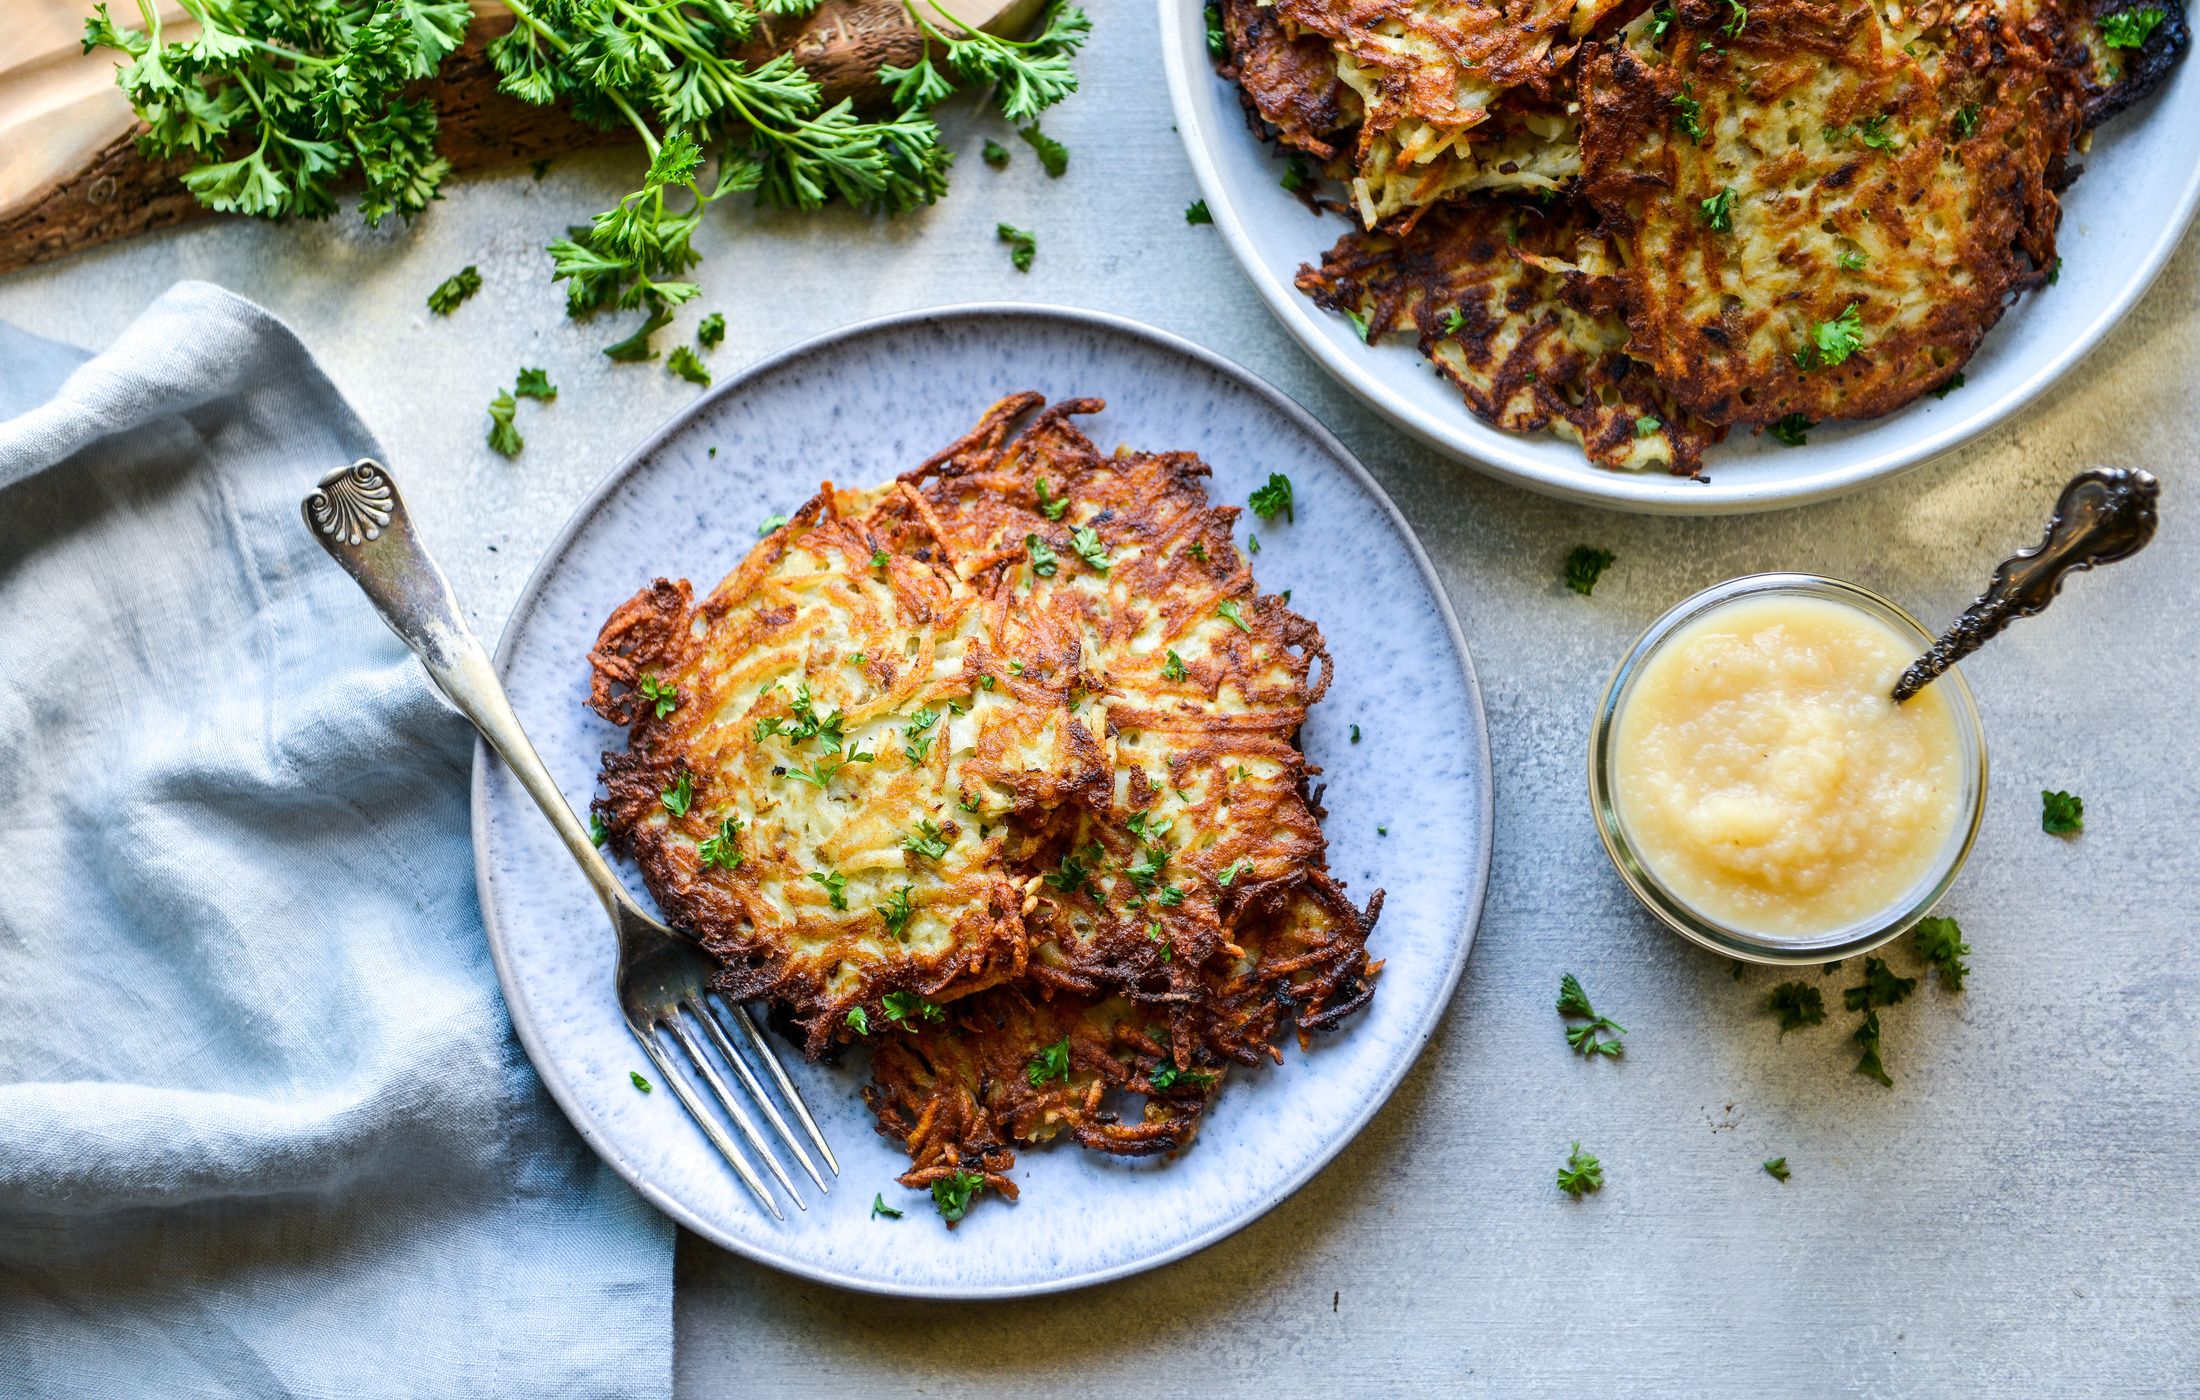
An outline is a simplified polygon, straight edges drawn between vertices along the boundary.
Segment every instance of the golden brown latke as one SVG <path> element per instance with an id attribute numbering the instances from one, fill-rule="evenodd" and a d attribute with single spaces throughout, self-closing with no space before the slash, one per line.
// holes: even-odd
<path id="1" fill-rule="evenodd" d="M 1360 99 L 1361 123 L 1322 130 L 1327 176 L 1347 183 L 1361 226 L 1298 278 L 1303 291 L 1366 320 L 1368 339 L 1406 328 L 1486 422 L 1574 436 L 1600 465 L 1696 471 L 1703 447 L 1735 426 L 1882 415 L 1950 382 L 2014 297 L 2051 277 L 2067 158 L 2090 127 L 2159 84 L 2190 42 L 2179 0 L 1936 0 L 1882 9 L 1864 0 L 1577 0 L 1275 0 L 1264 42 L 1291 44 L 1293 63 L 1264 69 L 1260 113 L 1298 111 L 1291 82 L 1328 94 L 1341 84 Z M 1550 237 L 1500 249 L 1488 237 L 1493 223 L 1523 229 L 1520 194 L 1541 192 Z M 2160 21 L 2139 48 L 2109 48 L 2099 21 L 2145 7 Z M 1327 41 L 1331 65 L 1315 62 L 1308 38 Z"/>
<path id="2" fill-rule="evenodd" d="M 1019 394 L 993 407 L 971 434 L 885 488 L 820 492 L 699 603 L 687 584 L 658 580 L 612 614 L 592 654 L 592 706 L 630 731 L 627 753 L 606 755 L 597 812 L 616 850 L 633 856 L 669 921 L 695 935 L 722 965 L 715 984 L 729 999 L 769 1001 L 814 1057 L 864 1039 L 874 1046 L 871 1106 L 913 1156 L 910 1186 L 973 1172 L 1004 1191 L 1015 1144 L 1069 1132 L 1080 1145 L 1120 1153 L 1168 1152 L 1188 1143 L 1224 1066 L 1280 1057 L 1280 1038 L 1328 1028 L 1369 1000 L 1375 973 L 1364 948 L 1381 895 L 1357 912 L 1326 873 L 1318 804 L 1296 734 L 1329 679 L 1319 629 L 1257 589 L 1230 536 L 1237 511 L 1207 504 L 1205 465 L 1189 453 L 1100 453 L 1070 420 L 1102 404 Z M 1142 1118 L 1127 1124 L 1110 1094 L 1144 1094 Z"/>

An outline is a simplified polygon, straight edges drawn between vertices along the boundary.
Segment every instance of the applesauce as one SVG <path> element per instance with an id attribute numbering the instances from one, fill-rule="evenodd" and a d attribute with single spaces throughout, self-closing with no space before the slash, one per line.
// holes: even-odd
<path id="1" fill-rule="evenodd" d="M 1919 890 L 1952 873 L 1975 823 L 1980 755 L 1968 697 L 1942 680 L 1898 707 L 1889 696 L 1894 681 L 1929 639 L 1892 605 L 1832 581 L 1772 576 L 1721 587 L 1728 592 L 1646 636 L 1631 670 L 1610 696 L 1604 792 L 1628 855 L 1666 896 L 1720 932 L 1776 942 L 1875 932 L 1891 920 L 1922 915 Z"/>

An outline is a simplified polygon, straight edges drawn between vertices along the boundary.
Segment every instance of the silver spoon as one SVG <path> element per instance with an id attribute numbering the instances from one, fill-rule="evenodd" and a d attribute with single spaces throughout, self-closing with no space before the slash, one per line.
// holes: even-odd
<path id="1" fill-rule="evenodd" d="M 2079 474 L 2063 488 L 2041 543 L 2000 563 L 1985 593 L 1899 678 L 1891 693 L 1895 703 L 1902 703 L 2019 618 L 2034 616 L 2048 607 L 2069 574 L 2128 557 L 2151 541 L 2157 526 L 2158 480 L 2146 470 L 2104 467 Z"/>

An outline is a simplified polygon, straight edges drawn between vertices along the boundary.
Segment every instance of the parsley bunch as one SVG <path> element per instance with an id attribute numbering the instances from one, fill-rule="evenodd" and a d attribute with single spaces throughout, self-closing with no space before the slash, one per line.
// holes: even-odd
<path id="1" fill-rule="evenodd" d="M 499 0 L 516 23 L 486 47 L 504 93 L 536 105 L 566 104 L 579 119 L 603 127 L 632 126 L 650 155 L 639 189 L 549 246 L 555 279 L 567 283 L 568 313 L 579 319 L 610 308 L 644 312 L 641 330 L 605 352 L 620 360 L 654 359 L 647 338 L 700 289 L 685 276 L 700 258 L 690 242 L 707 206 L 732 193 L 753 193 L 761 203 L 810 211 L 836 199 L 890 215 L 932 203 L 944 192 L 951 159 L 927 110 L 963 83 L 991 85 L 995 106 L 1012 121 L 1027 122 L 1077 88 L 1071 61 L 1091 27 L 1082 9 L 1053 0 L 1036 36 L 1019 42 L 968 29 L 930 0 L 907 0 L 926 42 L 925 56 L 912 69 L 882 68 L 895 105 L 875 118 L 858 115 L 848 100 L 826 108 L 818 83 L 785 53 L 757 65 L 732 56 L 768 16 L 799 19 L 819 0 Z M 121 53 L 116 79 L 147 128 L 140 147 L 153 159 L 195 158 L 182 181 L 210 208 L 264 217 L 323 217 L 335 211 L 339 183 L 361 178 L 360 211 L 370 221 L 424 211 L 450 169 L 433 151 L 438 118 L 433 103 L 406 90 L 435 74 L 463 39 L 472 13 L 467 0 L 178 0 L 198 29 L 191 39 L 167 39 L 153 6 L 140 4 L 146 30 L 116 23 L 103 2 L 86 24 L 83 47 Z"/>

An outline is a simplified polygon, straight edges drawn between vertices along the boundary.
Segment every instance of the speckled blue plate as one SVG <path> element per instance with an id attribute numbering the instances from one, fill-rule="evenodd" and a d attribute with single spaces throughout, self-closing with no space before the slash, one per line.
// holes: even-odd
<path id="1" fill-rule="evenodd" d="M 1491 853 L 1492 788 L 1482 705 L 1465 644 L 1439 582 L 1398 511 L 1339 442 L 1276 389 L 1193 344 L 1125 320 L 1079 311 L 992 304 L 907 314 L 851 326 L 781 353 L 724 382 L 662 428 L 588 498 L 537 567 L 505 631 L 496 661 L 525 727 L 575 808 L 591 800 L 601 753 L 625 737 L 586 710 L 587 650 L 607 613 L 656 575 L 685 576 L 707 590 L 757 542 L 759 521 L 805 501 L 823 480 L 865 485 L 894 476 L 960 435 L 999 397 L 1018 390 L 1105 397 L 1110 407 L 1083 425 L 1100 444 L 1195 450 L 1213 466 L 1213 499 L 1239 503 L 1274 470 L 1294 480 L 1297 522 L 1262 524 L 1257 576 L 1325 629 L 1336 679 L 1304 730 L 1303 746 L 1326 780 L 1331 867 L 1356 898 L 1389 892 L 1370 950 L 1387 963 L 1370 1009 L 1275 1070 L 1235 1073 L 1193 1146 L 1174 1160 L 1116 1160 L 1061 1144 L 1019 1155 L 1020 1202 L 983 1201 L 955 1231 L 942 1227 L 926 1197 L 895 1185 L 904 1154 L 876 1132 L 858 1094 L 867 1072 L 860 1055 L 833 1069 L 783 1055 L 843 1163 L 833 1192 L 780 1225 L 759 1210 L 668 1093 L 638 1094 L 627 1075 L 643 1063 L 613 1002 L 613 941 L 585 882 L 508 772 L 481 750 L 474 769 L 473 820 L 480 897 L 499 974 L 518 1034 L 553 1095 L 590 1144 L 656 1205 L 702 1237 L 766 1263 L 834 1285 L 906 1295 L 979 1299 L 1069 1289 L 1153 1267 L 1217 1241 L 1270 1209 L 1329 1161 L 1388 1099 L 1448 1007 L 1480 914 Z M 870 1218 L 876 1192 L 909 1213 L 900 1222 Z"/>

